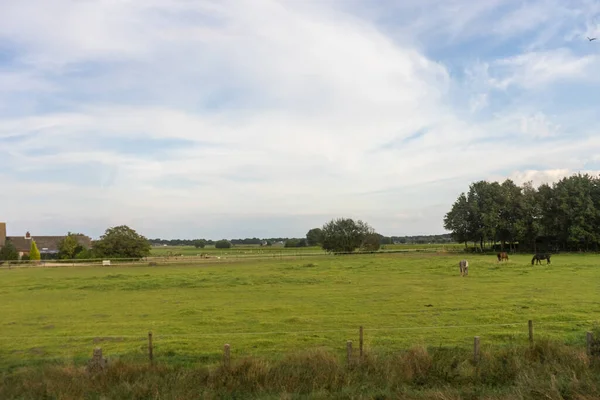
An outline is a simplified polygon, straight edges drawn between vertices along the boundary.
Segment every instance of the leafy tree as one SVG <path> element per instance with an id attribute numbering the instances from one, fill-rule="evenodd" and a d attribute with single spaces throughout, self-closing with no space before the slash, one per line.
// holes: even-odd
<path id="1" fill-rule="evenodd" d="M 65 238 L 61 240 L 58 246 L 59 252 L 58 256 L 62 259 L 72 259 L 76 258 L 77 254 L 81 252 L 83 248 L 79 243 L 76 238 L 73 234 L 69 232 Z"/>
<path id="2" fill-rule="evenodd" d="M 11 261 L 18 260 L 19 256 L 19 254 L 16 248 L 13 243 L 9 240 L 6 240 L 6 241 L 5 245 L 1 248 L 0 249 L 0 260 L 3 261 Z"/>
<path id="3" fill-rule="evenodd" d="M 216 242 L 215 243 L 215 248 L 220 249 L 227 249 L 232 247 L 232 243 L 227 240 L 223 239 Z"/>
<path id="4" fill-rule="evenodd" d="M 459 243 L 464 242 L 466 248 L 468 240 L 473 240 L 473 232 L 471 231 L 470 220 L 470 211 L 466 196 L 463 192 L 453 205 L 451 210 L 444 216 L 444 228 L 452 232 L 452 238 Z"/>
<path id="5" fill-rule="evenodd" d="M 297 247 L 298 247 L 298 240 L 296 239 L 289 239 L 285 241 L 284 247 L 288 248 Z"/>
<path id="6" fill-rule="evenodd" d="M 41 255 L 39 249 L 38 249 L 35 241 L 33 240 L 31 240 L 30 250 L 29 255 L 29 259 L 33 261 L 37 261 L 41 260 Z"/>
<path id="7" fill-rule="evenodd" d="M 96 255 L 95 255 L 93 250 L 91 249 L 87 249 L 83 248 L 80 252 L 76 253 L 75 258 L 76 259 L 78 259 L 87 260 L 96 258 Z"/>
<path id="8" fill-rule="evenodd" d="M 375 233 L 368 233 L 364 238 L 362 242 L 360 247 L 361 251 L 376 251 L 380 249 L 381 245 L 381 241 L 383 237 L 382 235 Z"/>
<path id="9" fill-rule="evenodd" d="M 126 225 L 123 225 L 110 228 L 106 230 L 104 235 L 101 236 L 99 240 L 94 242 L 93 247 L 94 253 L 101 258 L 134 258 L 139 259 L 149 255 L 151 247 L 150 242 L 144 237 Z"/>
<path id="10" fill-rule="evenodd" d="M 471 240 L 479 243 L 480 250 L 484 250 L 484 242 L 501 242 L 501 247 L 508 243 L 511 249 L 522 248 L 538 250 L 538 244 L 543 243 L 544 252 L 550 249 L 581 250 L 597 249 L 600 242 L 600 177 L 577 174 L 563 179 L 552 185 L 544 184 L 535 189 L 530 181 L 519 187 L 509 179 L 502 183 L 481 181 L 471 184 L 467 194 L 461 194 L 444 218 L 444 227 L 452 232 L 452 238 L 465 243 Z"/>
<path id="11" fill-rule="evenodd" d="M 308 246 L 314 246 L 321 245 L 323 240 L 323 232 L 321 228 L 313 228 L 307 232 L 306 237 L 307 242 Z"/>
<path id="12" fill-rule="evenodd" d="M 206 241 L 202 239 L 198 240 L 195 240 L 193 243 L 194 247 L 197 248 L 204 248 L 206 245 Z"/>
<path id="13" fill-rule="evenodd" d="M 360 248 L 367 235 L 374 234 L 374 230 L 366 223 L 360 220 L 356 222 L 349 218 L 340 218 L 332 220 L 322 227 L 323 239 L 322 248 L 327 251 L 332 252 L 353 252 L 355 249 Z"/>

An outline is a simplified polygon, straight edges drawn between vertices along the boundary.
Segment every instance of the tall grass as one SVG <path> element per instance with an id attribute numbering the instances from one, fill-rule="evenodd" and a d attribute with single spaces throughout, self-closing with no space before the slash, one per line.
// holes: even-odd
<path id="1" fill-rule="evenodd" d="M 110 363 L 106 371 L 98 374 L 88 374 L 83 367 L 63 366 L 30 367 L 0 374 L 0 399 L 102 399 L 167 399 L 230 398 L 249 399 L 254 398 L 309 399 L 332 398 L 381 399 L 401 398 L 406 399 L 592 399 L 600 398 L 600 363 L 597 358 L 586 355 L 583 349 L 548 341 L 538 341 L 535 345 L 482 348 L 481 357 L 476 365 L 470 351 L 459 349 L 415 347 L 394 353 L 366 353 L 361 360 L 356 359 L 349 366 L 345 360 L 325 350 L 317 349 L 291 354 L 280 360 L 273 360 L 254 357 L 233 360 L 229 369 L 219 365 L 212 366 L 178 367 L 170 365 L 144 365 L 119 362 Z"/>

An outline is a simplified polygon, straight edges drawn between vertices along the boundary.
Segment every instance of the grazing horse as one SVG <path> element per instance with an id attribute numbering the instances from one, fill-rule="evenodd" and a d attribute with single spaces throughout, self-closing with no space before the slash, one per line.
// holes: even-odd
<path id="1" fill-rule="evenodd" d="M 509 261 L 508 260 L 508 254 L 505 252 L 501 252 L 497 254 L 497 257 L 499 262 L 503 260 Z"/>
<path id="2" fill-rule="evenodd" d="M 541 260 L 547 259 L 547 264 L 550 264 L 551 262 L 550 260 L 551 254 L 547 253 L 536 253 L 533 257 L 531 263 L 533 266 L 535 260 L 536 264 L 541 264 Z"/>
<path id="3" fill-rule="evenodd" d="M 465 276 L 468 275 L 468 265 L 469 267 L 468 261 L 463 259 L 459 263 L 459 265 L 461 276 Z"/>

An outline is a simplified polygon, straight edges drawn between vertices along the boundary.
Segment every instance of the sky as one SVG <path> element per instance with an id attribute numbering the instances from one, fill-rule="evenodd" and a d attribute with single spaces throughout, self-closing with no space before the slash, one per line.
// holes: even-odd
<path id="1" fill-rule="evenodd" d="M 22 0 L 0 2 L 0 220 L 6 221 L 9 235 L 60 235 L 72 230 L 97 238 L 110 226 L 127 225 L 149 238 L 303 237 L 309 229 L 340 217 L 362 219 L 384 235 L 444 234 L 443 216 L 472 181 L 512 179 L 516 182 L 550 183 L 577 172 L 599 173 L 600 157 L 600 0 L 481 1 L 383 0 L 377 2 L 352 0 Z"/>

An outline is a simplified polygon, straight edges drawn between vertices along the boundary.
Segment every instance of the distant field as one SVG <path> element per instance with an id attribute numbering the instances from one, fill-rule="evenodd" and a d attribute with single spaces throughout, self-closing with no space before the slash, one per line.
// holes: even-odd
<path id="1" fill-rule="evenodd" d="M 206 261 L 201 265 L 104 267 L 21 268 L 0 270 L 0 366 L 36 363 L 57 359 L 63 361 L 88 359 L 95 346 L 101 346 L 107 356 L 134 359 L 145 358 L 147 332 L 153 330 L 155 337 L 155 356 L 157 360 L 174 363 L 211 363 L 220 360 L 224 343 L 231 343 L 233 357 L 259 355 L 277 358 L 290 351 L 315 347 L 326 347 L 342 354 L 347 340 L 358 341 L 358 326 L 365 325 L 365 344 L 372 348 L 392 350 L 419 344 L 470 348 L 474 335 L 481 336 L 482 343 L 500 345 L 512 342 L 527 343 L 527 319 L 534 319 L 536 335 L 584 345 L 585 331 L 592 327 L 600 311 L 600 257 L 592 255 L 555 255 L 551 265 L 531 266 L 529 256 L 513 255 L 507 264 L 498 264 L 494 256 L 469 256 L 470 272 L 468 277 L 460 277 L 457 264 L 460 254 L 406 253 L 345 256 L 318 256 L 302 259 L 268 259 L 213 263 Z"/>
<path id="2" fill-rule="evenodd" d="M 286 248 L 282 246 L 264 246 L 264 247 L 253 245 L 236 245 L 229 249 L 217 249 L 213 246 L 207 246 L 204 248 L 196 248 L 192 246 L 153 246 L 151 252 L 151 256 L 198 256 L 202 254 L 215 255 L 247 256 L 289 254 L 306 254 L 310 253 L 325 254 L 327 253 L 317 246 Z M 460 251 L 464 248 L 464 244 L 453 243 L 451 244 L 408 244 L 382 245 L 381 252 L 392 251 L 414 251 L 418 250 L 429 251 Z"/>

